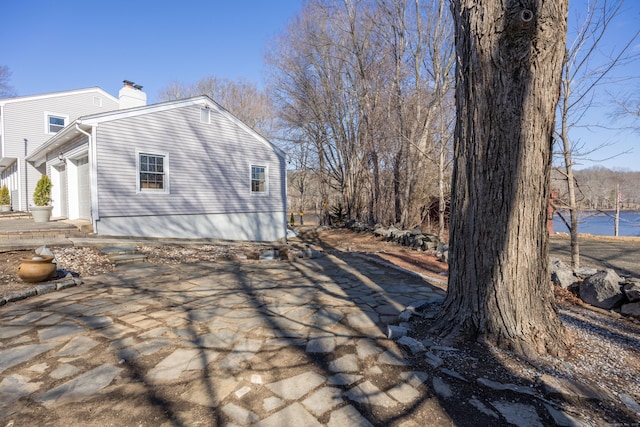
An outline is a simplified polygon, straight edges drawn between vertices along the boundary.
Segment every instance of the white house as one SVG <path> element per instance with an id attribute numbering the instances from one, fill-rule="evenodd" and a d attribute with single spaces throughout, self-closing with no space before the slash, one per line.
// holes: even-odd
<path id="1" fill-rule="evenodd" d="M 46 171 L 53 183 L 53 216 L 92 220 L 94 232 L 101 235 L 185 238 L 212 238 L 234 240 L 273 241 L 286 237 L 286 187 L 285 154 L 271 143 L 206 96 L 81 116 L 75 119 L 28 155 L 27 160 L 37 169 Z"/>

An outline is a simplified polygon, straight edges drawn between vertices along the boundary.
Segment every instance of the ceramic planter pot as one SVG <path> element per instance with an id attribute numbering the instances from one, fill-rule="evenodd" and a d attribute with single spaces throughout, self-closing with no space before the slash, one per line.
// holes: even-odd
<path id="1" fill-rule="evenodd" d="M 49 222 L 51 214 L 53 207 L 51 206 L 32 206 L 31 211 L 34 222 Z"/>
<path id="2" fill-rule="evenodd" d="M 52 263 L 54 257 L 43 255 L 41 256 L 35 256 L 31 258 L 25 258 L 21 259 L 21 263 L 18 268 L 18 275 L 23 281 L 33 283 L 43 281 L 53 276 L 57 268 L 56 264 Z"/>

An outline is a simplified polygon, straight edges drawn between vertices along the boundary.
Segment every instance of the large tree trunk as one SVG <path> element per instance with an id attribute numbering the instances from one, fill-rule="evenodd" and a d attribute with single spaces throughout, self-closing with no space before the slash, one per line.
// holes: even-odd
<path id="1" fill-rule="evenodd" d="M 563 354 L 567 348 L 564 329 L 557 315 L 548 266 L 547 208 L 551 159 L 551 143 L 566 38 L 567 0 L 451 0 L 456 30 L 457 67 L 455 157 L 452 185 L 452 214 L 450 232 L 450 273 L 448 293 L 438 328 L 448 338 L 477 338 L 528 356 L 539 354 Z"/>

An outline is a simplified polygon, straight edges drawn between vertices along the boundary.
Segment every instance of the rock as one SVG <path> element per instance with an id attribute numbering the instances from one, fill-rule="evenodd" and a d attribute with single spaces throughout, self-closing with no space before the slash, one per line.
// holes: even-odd
<path id="1" fill-rule="evenodd" d="M 428 351 L 425 355 L 425 361 L 431 366 L 436 369 L 443 365 L 443 361 L 441 358 L 434 354 Z"/>
<path id="2" fill-rule="evenodd" d="M 586 279 L 580 286 L 579 296 L 585 302 L 596 307 L 609 310 L 619 305 L 624 300 L 624 295 L 620 286 L 622 280 L 614 270 L 610 269 L 602 270 Z"/>
<path id="3" fill-rule="evenodd" d="M 425 300 L 417 300 L 410 305 L 405 308 L 405 311 L 407 311 L 411 313 L 415 313 L 425 308 L 429 303 L 429 301 Z"/>
<path id="4" fill-rule="evenodd" d="M 464 382 L 469 382 L 465 377 L 458 373 L 452 370 L 445 368 L 441 368 L 440 371 L 441 372 L 446 375 Z"/>
<path id="5" fill-rule="evenodd" d="M 316 250 L 310 247 L 307 247 L 307 248 L 298 252 L 298 258 L 308 259 L 312 259 L 321 257 L 322 256 L 322 252 Z"/>
<path id="6" fill-rule="evenodd" d="M 568 288 L 576 282 L 576 278 L 573 271 L 564 264 L 561 260 L 555 258 L 550 261 L 551 275 L 551 279 L 554 284 L 564 289 Z"/>
<path id="7" fill-rule="evenodd" d="M 640 416 L 640 404 L 639 404 L 629 395 L 623 393 L 623 394 L 618 395 L 622 403 L 631 411 L 635 413 L 636 413 L 636 415 Z"/>
<path id="8" fill-rule="evenodd" d="M 506 420 L 510 424 L 522 427 L 526 426 L 529 427 L 544 427 L 534 407 L 532 406 L 519 403 L 512 403 L 499 401 L 495 401 L 491 403 L 501 414 Z"/>
<path id="9" fill-rule="evenodd" d="M 497 382 L 484 378 L 478 378 L 477 382 L 482 385 L 489 388 L 500 391 L 505 390 L 513 391 L 518 393 L 530 395 L 535 397 L 535 391 L 529 387 L 513 384 L 506 384 Z"/>
<path id="10" fill-rule="evenodd" d="M 399 314 L 398 319 L 401 322 L 406 322 L 410 320 L 412 315 L 412 312 L 408 310 L 404 310 Z"/>
<path id="11" fill-rule="evenodd" d="M 36 254 L 42 256 L 55 256 L 51 250 L 45 245 L 38 247 L 35 251 Z"/>
<path id="12" fill-rule="evenodd" d="M 544 405 L 548 412 L 554 420 L 556 426 L 565 427 L 582 427 L 587 424 L 573 416 L 563 411 L 558 410 L 554 408 L 550 405 L 546 403 L 542 404 Z"/>
<path id="13" fill-rule="evenodd" d="M 398 344 L 405 346 L 409 349 L 412 354 L 415 354 L 426 351 L 425 346 L 420 342 L 414 339 L 407 336 L 404 336 L 397 340 Z"/>
<path id="14" fill-rule="evenodd" d="M 435 393 L 439 396 L 446 399 L 452 397 L 454 394 L 450 386 L 446 383 L 439 377 L 434 377 L 432 381 L 433 388 Z"/>
<path id="15" fill-rule="evenodd" d="M 622 305 L 621 310 L 621 314 L 640 318 L 640 302 L 633 302 L 635 303 L 631 303 Z"/>
<path id="16" fill-rule="evenodd" d="M 610 396 L 605 393 L 604 390 L 599 389 L 595 386 L 591 386 L 574 380 L 560 379 L 546 374 L 539 378 L 544 387 L 545 394 L 552 396 L 559 396 L 566 399 L 591 400 L 601 401 L 604 400 L 610 400 Z"/>
<path id="17" fill-rule="evenodd" d="M 400 326 L 388 325 L 387 330 L 387 337 L 390 339 L 396 340 L 407 335 L 408 331 L 407 328 L 401 327 Z"/>
<path id="18" fill-rule="evenodd" d="M 598 271 L 597 269 L 586 267 L 581 267 L 579 268 L 573 270 L 575 271 L 573 271 L 576 276 L 580 278 L 585 279 L 597 273 Z"/>
<path id="19" fill-rule="evenodd" d="M 486 405 L 476 398 L 469 399 L 469 403 L 475 407 L 477 409 L 484 414 L 495 418 L 499 418 L 499 416 L 493 411 L 486 406 Z"/>
<path id="20" fill-rule="evenodd" d="M 623 290 L 627 298 L 631 302 L 640 302 L 640 280 L 632 279 L 623 286 Z"/>
<path id="21" fill-rule="evenodd" d="M 261 261 L 273 261 L 278 260 L 280 259 L 280 255 L 278 250 L 268 250 L 260 252 L 259 259 Z"/>

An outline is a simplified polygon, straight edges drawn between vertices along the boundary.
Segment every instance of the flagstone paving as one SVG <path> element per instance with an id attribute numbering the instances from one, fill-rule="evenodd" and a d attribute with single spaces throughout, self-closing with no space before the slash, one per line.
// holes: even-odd
<path id="1" fill-rule="evenodd" d="M 97 426 L 106 415 L 114 425 L 138 424 L 138 418 L 154 413 L 154 425 L 367 426 L 380 423 L 392 413 L 395 426 L 420 416 L 420 409 L 434 399 L 427 383 L 444 399 L 451 395 L 446 381 L 414 370 L 396 344 L 386 338 L 386 321 L 393 319 L 414 301 L 441 301 L 444 292 L 416 276 L 386 269 L 359 258 L 340 259 L 334 255 L 296 262 L 225 262 L 123 269 L 111 274 L 89 278 L 79 287 L 46 294 L 0 308 L 0 424 L 57 424 L 79 408 L 86 408 L 78 419 Z M 506 418 L 514 416 L 509 404 L 495 405 Z M 528 407 L 519 409 L 536 422 Z M 428 419 L 415 425 L 428 425 Z"/>

